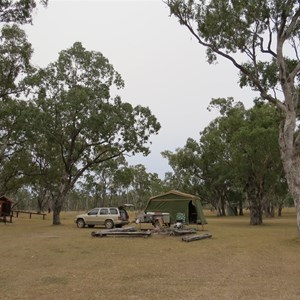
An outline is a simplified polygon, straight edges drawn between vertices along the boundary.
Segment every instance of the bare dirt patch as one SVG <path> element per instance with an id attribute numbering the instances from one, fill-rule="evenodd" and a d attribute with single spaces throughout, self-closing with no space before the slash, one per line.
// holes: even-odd
<path id="1" fill-rule="evenodd" d="M 0 299 L 75 299 L 176 299 L 282 299 L 287 300 L 300 299 L 300 239 L 296 237 L 296 225 L 294 211 L 288 211 L 280 218 L 266 219 L 263 226 L 250 226 L 248 216 L 219 218 L 207 214 L 208 225 L 203 228 L 214 236 L 210 239 L 186 243 L 181 241 L 181 237 L 156 235 L 146 238 L 115 237 L 99 238 L 91 238 L 91 232 L 99 229 L 78 229 L 73 222 L 74 213 L 63 213 L 63 226 L 51 226 L 51 216 L 47 216 L 45 221 L 38 218 L 28 219 L 24 217 L 15 218 L 13 223 L 5 225 L 0 223 L 0 246 L 1 250 Z"/>

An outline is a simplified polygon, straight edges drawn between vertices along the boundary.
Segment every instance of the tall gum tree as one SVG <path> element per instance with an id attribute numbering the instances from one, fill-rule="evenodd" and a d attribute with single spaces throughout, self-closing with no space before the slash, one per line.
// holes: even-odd
<path id="1" fill-rule="evenodd" d="M 38 2 L 33 0 L 6 0 L 0 2 L 0 22 L 1 26 L 0 41 L 0 111 L 1 115 L 0 126 L 0 193 L 13 195 L 25 182 L 24 170 L 28 167 L 29 159 L 26 149 L 26 125 L 26 120 L 29 114 L 27 104 L 24 100 L 28 87 L 28 79 L 34 70 L 30 63 L 30 59 L 33 51 L 24 31 L 17 24 L 25 25 L 24 24 L 32 23 L 32 14 L 36 10 L 38 3 L 47 6 L 48 0 L 42 0 Z"/>
<path id="2" fill-rule="evenodd" d="M 12 25 L 4 24 L 1 29 L 0 36 L 0 112 L 1 116 L 0 123 L 0 193 L 12 195 L 20 186 L 24 178 L 24 168 L 28 159 L 25 149 L 26 139 L 26 127 L 25 125 L 27 117 L 27 104 L 22 98 L 28 89 L 26 82 L 35 69 L 30 64 L 31 55 L 33 51 L 30 44 L 27 40 L 25 32 L 15 24 Z"/>
<path id="3" fill-rule="evenodd" d="M 299 85 L 300 61 L 298 49 L 300 38 L 299 32 L 300 28 L 300 5 L 298 0 L 255 0 L 251 1 L 237 0 L 168 0 L 164 1 L 170 9 L 171 14 L 178 19 L 180 24 L 186 27 L 199 43 L 207 49 L 207 58 L 209 63 L 216 62 L 218 55 L 230 61 L 240 72 L 240 83 L 242 87 L 247 85 L 259 93 L 261 98 L 275 105 L 280 112 L 282 117 L 280 126 L 279 141 L 281 156 L 289 189 L 294 200 L 294 204 L 296 208 L 298 236 L 300 236 L 300 136 L 297 121 L 299 110 Z"/>
<path id="4" fill-rule="evenodd" d="M 53 224 L 57 225 L 61 223 L 60 216 L 67 194 L 81 177 L 94 166 L 127 154 L 141 153 L 145 155 L 149 153 L 150 136 L 158 132 L 160 125 L 152 114 L 149 108 L 140 106 L 133 107 L 130 103 L 122 102 L 119 96 L 111 97 L 110 88 L 123 88 L 124 83 L 121 77 L 109 62 L 100 52 L 88 51 L 77 41 L 71 48 L 60 52 L 58 60 L 39 72 L 36 77 L 35 84 L 35 93 L 32 102 L 37 111 L 32 117 L 30 138 L 31 142 L 32 163 L 38 165 L 43 164 L 43 174 L 48 180 L 52 196 Z"/>

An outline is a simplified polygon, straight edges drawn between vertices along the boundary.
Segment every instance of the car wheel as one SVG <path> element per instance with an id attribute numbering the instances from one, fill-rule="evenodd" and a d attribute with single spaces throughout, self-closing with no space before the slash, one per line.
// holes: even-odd
<path id="1" fill-rule="evenodd" d="M 112 229 L 114 226 L 114 224 L 112 220 L 107 220 L 106 219 L 105 224 L 106 229 Z"/>
<path id="2" fill-rule="evenodd" d="M 83 219 L 78 219 L 77 222 L 77 227 L 80 228 L 84 228 L 85 227 L 85 223 Z"/>

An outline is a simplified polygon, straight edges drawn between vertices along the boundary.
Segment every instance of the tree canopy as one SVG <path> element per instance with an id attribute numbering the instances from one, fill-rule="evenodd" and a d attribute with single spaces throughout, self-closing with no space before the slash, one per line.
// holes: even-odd
<path id="1" fill-rule="evenodd" d="M 65 196 L 81 176 L 93 166 L 126 154 L 142 153 L 146 156 L 149 152 L 149 137 L 159 131 L 160 125 L 152 114 L 149 108 L 140 106 L 133 107 L 130 103 L 122 102 L 119 96 L 111 97 L 110 92 L 111 87 L 122 88 L 124 83 L 120 75 L 100 52 L 88 51 L 77 41 L 71 48 L 60 52 L 58 60 L 36 74 L 34 91 L 32 101 L 35 111 L 30 124 L 30 149 L 33 161 L 39 169 L 42 161 L 44 167 L 42 172 L 53 178 L 52 184 L 54 219 L 54 224 L 60 224 L 59 215 Z"/>
<path id="2" fill-rule="evenodd" d="M 32 52 L 31 46 L 28 42 L 24 31 L 19 28 L 15 25 L 4 25 L 1 30 L 0 43 L 0 101 L 0 111 L 1 115 L 0 126 L 0 190 L 1 194 L 10 193 L 15 192 L 24 182 L 24 169 L 29 159 L 24 149 L 26 141 L 26 133 L 27 129 L 25 125 L 28 116 L 27 103 L 21 99 L 28 89 L 25 82 L 33 71 L 33 69 L 30 64 L 30 59 Z"/>
<path id="3" fill-rule="evenodd" d="M 149 155 L 150 136 L 159 132 L 160 125 L 149 108 L 138 105 L 134 107 L 129 103 L 122 101 L 120 97 L 111 95 L 111 89 L 117 90 L 124 87 L 123 79 L 102 53 L 95 51 L 88 51 L 77 41 L 71 48 L 61 51 L 58 60 L 45 68 L 35 68 L 29 63 L 33 51 L 24 31 L 15 24 L 2 26 L 0 40 L 0 88 L 1 106 L 0 139 L 1 143 L 0 152 L 0 193 L 15 193 L 22 187 L 29 187 L 38 200 L 40 210 L 46 203 L 40 198 L 48 199 L 53 209 L 53 224 L 60 224 L 60 212 L 67 196 L 78 180 L 86 174 L 92 167 L 125 155 L 133 155 L 137 153 Z M 10 22 L 9 12 L 19 9 L 28 9 L 28 14 L 35 6 L 35 1 L 20 1 L 20 3 L 1 3 L 7 4 L 4 21 Z M 20 23 L 28 21 L 26 13 L 22 12 L 23 19 L 13 20 Z M 19 17 L 15 13 L 14 18 Z"/>
<path id="4" fill-rule="evenodd" d="M 3 22 L 8 23 L 12 22 L 20 24 L 32 23 L 32 14 L 37 5 L 37 1 L 33 0 L 2 0 L 0 3 L 0 22 L 3 23 Z M 39 1 L 42 5 L 46 6 L 48 2 L 48 0 L 41 0 Z"/>
<path id="5" fill-rule="evenodd" d="M 252 225 L 262 224 L 262 216 L 269 208 L 277 205 L 275 198 L 284 197 L 287 192 L 285 182 L 282 176 L 282 164 L 280 158 L 278 142 L 278 128 L 279 116 L 273 106 L 257 103 L 253 108 L 246 110 L 240 102 L 235 103 L 232 98 L 224 99 L 212 99 L 209 109 L 218 109 L 221 115 L 215 119 L 202 131 L 198 142 L 189 138 L 183 148 L 178 148 L 175 153 L 168 151 L 163 152 L 163 156 L 167 158 L 174 172 L 173 180 L 179 187 L 198 195 L 207 203 L 217 210 L 219 215 L 226 215 L 226 208 L 233 207 L 242 214 L 244 206 L 250 209 L 250 221 Z"/>
<path id="6" fill-rule="evenodd" d="M 95 51 L 88 51 L 77 41 L 71 48 L 61 51 L 58 60 L 45 68 L 34 68 L 30 61 L 33 50 L 23 30 L 17 26 L 32 22 L 32 15 L 39 2 L 32 0 L 8 1 L 0 2 L 0 22 L 5 23 L 1 28 L 0 45 L 0 94 L 1 104 L 0 109 L 2 117 L 0 124 L 0 194 L 7 193 L 11 195 L 19 193 L 28 198 L 27 190 L 38 201 L 38 210 L 42 210 L 49 204 L 53 210 L 53 224 L 60 224 L 60 212 L 68 198 L 68 194 L 76 185 L 79 179 L 89 180 L 83 176 L 96 172 L 117 170 L 110 188 L 114 189 L 117 184 L 124 185 L 132 184 L 130 173 L 120 168 L 125 161 L 125 155 L 135 155 L 136 153 L 149 154 L 150 136 L 157 133 L 161 126 L 149 108 L 140 105 L 134 106 L 121 100 L 120 96 L 111 94 L 112 89 L 117 90 L 124 87 L 123 79 L 102 53 Z M 42 5 L 47 6 L 48 0 L 39 1 Z"/>

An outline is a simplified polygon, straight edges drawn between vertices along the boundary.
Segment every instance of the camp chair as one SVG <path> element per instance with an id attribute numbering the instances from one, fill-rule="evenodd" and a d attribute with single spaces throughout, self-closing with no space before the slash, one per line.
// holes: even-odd
<path id="1" fill-rule="evenodd" d="M 185 223 L 185 214 L 183 213 L 178 212 L 176 215 L 176 222 L 174 226 L 175 228 L 179 229 L 183 229 L 183 227 Z"/>

